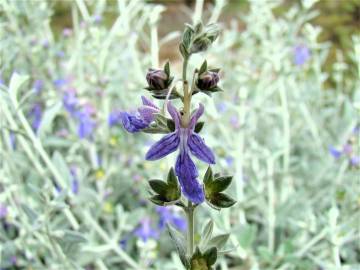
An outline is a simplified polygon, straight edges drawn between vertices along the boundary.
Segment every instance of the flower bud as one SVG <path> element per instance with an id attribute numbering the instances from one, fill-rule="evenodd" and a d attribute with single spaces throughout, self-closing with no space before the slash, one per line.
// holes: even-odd
<path id="1" fill-rule="evenodd" d="M 205 36 L 203 37 L 202 37 L 195 39 L 191 47 L 190 51 L 191 53 L 195 53 L 199 52 L 206 51 L 211 44 L 211 40 Z"/>
<path id="2" fill-rule="evenodd" d="M 199 75 L 197 82 L 197 87 L 201 90 L 208 90 L 217 86 L 217 84 L 219 81 L 219 76 L 217 72 L 209 71 L 207 71 Z"/>
<path id="3" fill-rule="evenodd" d="M 146 79 L 150 88 L 153 90 L 162 90 L 168 87 L 169 78 L 168 74 L 165 73 L 165 71 L 158 69 L 149 69 L 149 70 L 146 76 Z"/>

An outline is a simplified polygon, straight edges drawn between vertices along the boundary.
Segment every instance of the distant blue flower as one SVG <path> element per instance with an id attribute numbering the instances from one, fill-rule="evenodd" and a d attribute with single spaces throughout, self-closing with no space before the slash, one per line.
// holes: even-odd
<path id="1" fill-rule="evenodd" d="M 70 28 L 64 28 L 63 31 L 63 36 L 66 37 L 70 37 L 72 34 L 72 29 Z"/>
<path id="2" fill-rule="evenodd" d="M 150 100 L 143 96 L 142 97 L 143 106 L 142 106 L 137 110 L 137 114 L 133 114 L 125 112 L 121 112 L 120 116 L 122 123 L 124 127 L 128 132 L 133 133 L 138 132 L 145 128 L 149 126 L 151 122 L 155 120 L 156 113 L 160 111 L 158 107 Z"/>
<path id="3" fill-rule="evenodd" d="M 94 22 L 96 23 L 100 23 L 102 20 L 103 19 L 101 15 L 97 14 L 98 15 L 94 15 L 93 18 Z"/>
<path id="4" fill-rule="evenodd" d="M 43 40 L 42 43 L 43 48 L 48 49 L 50 44 L 48 40 Z"/>
<path id="5" fill-rule="evenodd" d="M 56 54 L 57 57 L 59 58 L 63 58 L 65 55 L 64 51 L 58 51 Z"/>
<path id="6" fill-rule="evenodd" d="M 10 257 L 10 262 L 12 265 L 16 265 L 17 263 L 17 257 L 14 255 Z"/>
<path id="7" fill-rule="evenodd" d="M 8 210 L 6 206 L 2 204 L 0 204 L 0 219 L 5 218 L 7 216 L 8 212 Z"/>
<path id="8" fill-rule="evenodd" d="M 77 118 L 79 122 L 78 125 L 78 136 L 81 138 L 88 138 L 92 137 L 94 129 L 95 129 L 96 125 L 95 121 L 89 113 L 83 110 L 77 113 Z"/>
<path id="9" fill-rule="evenodd" d="M 215 157 L 211 149 L 205 144 L 203 139 L 196 133 L 193 131 L 198 120 L 204 112 L 204 107 L 201 103 L 198 108 L 192 115 L 188 127 L 182 127 L 180 124 L 180 114 L 173 105 L 169 102 L 167 107 L 170 114 L 175 123 L 175 131 L 166 135 L 153 145 L 146 154 L 146 160 L 156 160 L 162 158 L 175 151 L 179 148 L 180 150 L 176 161 L 175 168 L 176 175 L 177 175 L 184 195 L 191 201 L 197 204 L 201 203 L 205 200 L 203 189 L 197 179 L 198 173 L 196 166 L 190 157 L 190 152 L 196 157 L 202 161 L 209 164 L 215 164 Z"/>
<path id="10" fill-rule="evenodd" d="M 225 102 L 220 102 L 222 103 L 218 103 L 216 106 L 217 109 L 219 113 L 223 113 L 227 111 L 227 106 Z"/>
<path id="11" fill-rule="evenodd" d="M 231 166 L 233 164 L 234 160 L 234 158 L 230 156 L 227 156 L 225 159 L 226 162 L 228 166 Z"/>
<path id="12" fill-rule="evenodd" d="M 74 115 L 77 109 L 78 105 L 78 99 L 76 95 L 76 93 L 74 89 L 70 89 L 70 90 L 65 91 L 63 98 L 63 105 L 66 110 L 72 115 Z"/>
<path id="13" fill-rule="evenodd" d="M 294 63 L 299 66 L 303 65 L 306 62 L 310 59 L 310 52 L 309 48 L 305 45 L 302 44 L 300 45 L 295 46 L 294 51 Z"/>
<path id="14" fill-rule="evenodd" d="M 42 116 L 42 107 L 40 103 L 35 103 L 33 107 L 32 108 L 29 113 L 29 117 L 32 118 L 32 127 L 36 133 L 39 127 L 40 127 Z"/>
<path id="15" fill-rule="evenodd" d="M 40 93 L 43 88 L 43 81 L 41 80 L 37 80 L 33 83 L 33 87 L 35 91 L 35 93 L 38 93 L 36 94 Z"/>
<path id="16" fill-rule="evenodd" d="M 73 165 L 70 169 L 71 177 L 72 177 L 71 182 L 71 189 L 74 194 L 78 194 L 79 190 L 79 183 L 76 172 L 76 169 Z"/>
<path id="17" fill-rule="evenodd" d="M 54 85 L 58 88 L 61 88 L 67 84 L 68 82 L 66 79 L 60 78 L 58 79 L 57 79 L 53 81 Z"/>
<path id="18" fill-rule="evenodd" d="M 111 112 L 108 118 L 108 123 L 110 127 L 114 126 L 118 124 L 122 123 L 122 113 L 124 112 L 117 110 Z"/>
<path id="19" fill-rule="evenodd" d="M 341 157 L 342 153 L 343 152 L 339 150 L 332 146 L 329 147 L 329 152 L 335 159 L 339 159 Z"/>
<path id="20" fill-rule="evenodd" d="M 10 143 L 13 150 L 17 149 L 16 148 L 16 134 L 15 136 L 14 132 L 10 132 L 10 136 L 9 134 L 10 139 Z"/>
<path id="21" fill-rule="evenodd" d="M 159 206 L 155 209 L 159 215 L 159 223 L 158 225 L 160 230 L 166 229 L 165 228 L 166 224 L 168 223 L 174 226 L 178 229 L 182 231 L 186 231 L 187 225 L 186 220 L 175 212 L 169 207 L 165 207 Z"/>
<path id="22" fill-rule="evenodd" d="M 159 237 L 159 233 L 156 229 L 152 227 L 151 223 L 151 219 L 147 217 L 146 217 L 142 219 L 138 227 L 135 229 L 134 234 L 138 237 L 143 241 L 145 242 L 150 239 L 156 239 Z"/>
<path id="23" fill-rule="evenodd" d="M 350 160 L 351 165 L 354 166 L 359 166 L 360 164 L 360 156 L 352 156 Z"/>

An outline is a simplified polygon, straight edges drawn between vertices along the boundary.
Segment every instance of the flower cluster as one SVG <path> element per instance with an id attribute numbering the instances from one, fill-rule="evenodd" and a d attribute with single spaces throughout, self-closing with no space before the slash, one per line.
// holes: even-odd
<path id="1" fill-rule="evenodd" d="M 193 73 L 192 85 L 190 87 L 187 78 L 187 65 L 192 54 L 205 51 L 216 39 L 219 33 L 217 25 L 213 24 L 204 27 L 201 23 L 194 26 L 186 25 L 179 48 L 184 59 L 182 79 L 182 95 L 177 90 L 177 85 L 173 85 L 174 77 L 170 73 L 170 62 L 166 63 L 163 69 L 149 69 L 146 78 L 148 85 L 145 89 L 149 91 L 154 98 L 166 101 L 164 105 L 170 117 L 165 114 L 165 110 L 160 110 L 152 100 L 142 96 L 142 105 L 135 112 L 115 111 L 111 113 L 108 120 L 110 126 L 121 123 L 126 131 L 132 133 L 139 132 L 161 134 L 165 134 L 161 139 L 152 145 L 145 155 L 145 160 L 152 161 L 161 159 L 172 153 L 177 152 L 176 163 L 169 171 L 166 181 L 155 179 L 149 181 L 151 197 L 150 201 L 159 206 L 160 222 L 162 229 L 166 224 L 174 226 L 180 231 L 187 227 L 188 231 L 188 240 L 187 255 L 183 254 L 178 243 L 176 244 L 182 262 L 187 269 L 194 269 L 199 260 L 205 260 L 208 268 L 216 262 L 217 248 L 212 246 L 199 248 L 194 253 L 193 224 L 194 209 L 205 201 L 212 207 L 216 209 L 231 207 L 236 202 L 223 192 L 231 184 L 232 176 L 213 175 L 210 165 L 214 165 L 216 161 L 215 154 L 199 134 L 205 123 L 199 121 L 205 110 L 204 104 L 199 103 L 197 109 L 192 110 L 191 103 L 194 94 L 203 93 L 210 96 L 214 93 L 222 90 L 218 85 L 220 80 L 219 73 L 220 69 L 214 68 L 209 68 L 206 59 L 199 69 L 195 69 Z M 134 233 L 143 240 L 157 237 L 157 233 L 152 226 L 150 219 L 144 219 Z M 186 227 L 181 218 L 174 218 L 167 209 L 168 205 L 175 205 L 181 207 L 189 219 Z M 199 173 L 196 165 L 192 157 L 195 157 L 209 166 L 202 183 L 198 179 Z M 180 99 L 183 104 L 182 109 L 175 108 L 175 102 L 170 100 Z M 174 228 L 169 227 L 170 235 L 175 242 L 180 242 L 175 238 Z"/>

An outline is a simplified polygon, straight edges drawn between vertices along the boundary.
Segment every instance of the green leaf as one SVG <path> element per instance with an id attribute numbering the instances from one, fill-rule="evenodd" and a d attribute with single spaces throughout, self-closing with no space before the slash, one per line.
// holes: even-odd
<path id="1" fill-rule="evenodd" d="M 204 125 L 204 122 L 197 122 L 197 124 L 195 126 L 194 131 L 197 133 L 199 133 L 202 129 Z"/>
<path id="2" fill-rule="evenodd" d="M 210 240 L 208 246 L 213 246 L 220 250 L 226 243 L 228 240 L 230 235 L 228 234 L 223 234 L 216 236 Z"/>
<path id="3" fill-rule="evenodd" d="M 169 62 L 168 60 L 164 66 L 164 72 L 168 75 L 166 76 L 170 77 L 170 67 Z"/>
<path id="4" fill-rule="evenodd" d="M 205 183 L 205 189 L 206 187 L 209 183 L 213 181 L 213 173 L 211 167 L 212 166 L 209 166 L 205 174 L 203 180 L 204 185 Z"/>
<path id="5" fill-rule="evenodd" d="M 175 131 L 175 124 L 173 120 L 171 119 L 167 119 L 167 126 L 168 128 L 171 132 Z"/>
<path id="6" fill-rule="evenodd" d="M 189 262 L 186 256 L 186 251 L 184 243 L 185 241 L 182 235 L 174 228 L 171 225 L 167 224 L 168 231 L 171 238 L 179 255 L 181 261 L 183 265 L 187 268 L 189 268 Z"/>
<path id="7" fill-rule="evenodd" d="M 29 78 L 29 76 L 23 75 L 17 74 L 19 73 L 14 72 L 11 77 L 10 79 L 9 88 L 9 92 L 12 98 L 15 100 L 17 99 L 17 94 L 18 90 L 22 87 Z"/>
<path id="8" fill-rule="evenodd" d="M 201 235 L 202 235 L 199 246 L 202 248 L 206 247 L 206 246 L 211 238 L 213 231 L 214 224 L 212 220 L 209 220 L 209 221 L 205 226 L 203 230 Z"/>
<path id="9" fill-rule="evenodd" d="M 223 191 L 227 189 L 231 183 L 232 181 L 233 176 L 223 176 L 218 178 L 217 178 L 211 183 L 210 187 L 213 193 L 218 193 Z"/>
<path id="10" fill-rule="evenodd" d="M 149 180 L 149 184 L 153 191 L 160 195 L 162 195 L 164 197 L 166 196 L 167 188 L 168 190 L 168 185 L 164 182 L 160 180 Z"/>
<path id="11" fill-rule="evenodd" d="M 155 195 L 151 197 L 150 196 L 149 200 L 156 205 L 163 206 L 167 203 L 166 199 L 163 196 L 159 195 Z"/>
<path id="12" fill-rule="evenodd" d="M 189 57 L 189 53 L 184 44 L 182 42 L 179 46 L 179 48 L 180 52 L 183 57 L 183 58 L 187 58 Z"/>
<path id="13" fill-rule="evenodd" d="M 210 203 L 216 207 L 221 208 L 228 208 L 235 204 L 237 202 L 229 196 L 223 193 L 214 193 L 216 194 L 211 194 L 211 198 L 207 198 Z"/>
<path id="14" fill-rule="evenodd" d="M 167 179 L 167 184 L 172 187 L 178 187 L 178 183 L 177 178 L 175 174 L 174 168 L 172 167 L 171 167 L 168 174 Z"/>
<path id="15" fill-rule="evenodd" d="M 201 74 L 207 71 L 207 61 L 205 60 L 201 66 L 199 72 L 199 74 Z"/>
<path id="16" fill-rule="evenodd" d="M 52 130 L 54 120 L 56 117 L 61 111 L 63 107 L 61 102 L 57 102 L 47 110 L 44 113 L 41 119 L 40 125 L 38 131 L 38 136 L 42 138 L 46 137 L 46 133 L 48 133 L 50 134 Z"/>
<path id="17" fill-rule="evenodd" d="M 217 249 L 216 247 L 213 247 L 209 248 L 209 249 L 205 251 L 204 256 L 207 262 L 208 266 L 214 265 L 217 259 Z"/>
<path id="18" fill-rule="evenodd" d="M 38 217 L 38 215 L 35 211 L 25 204 L 21 203 L 20 205 L 22 209 L 26 215 L 28 219 L 31 223 L 34 223 Z"/>
<path id="19" fill-rule="evenodd" d="M 195 34 L 197 34 L 201 33 L 203 29 L 203 25 L 202 22 L 200 22 L 196 24 L 194 28 Z"/>
<path id="20" fill-rule="evenodd" d="M 185 48 L 189 48 L 189 46 L 190 46 L 194 31 L 192 28 L 188 27 L 186 27 L 183 33 L 182 38 L 182 43 L 183 43 Z"/>

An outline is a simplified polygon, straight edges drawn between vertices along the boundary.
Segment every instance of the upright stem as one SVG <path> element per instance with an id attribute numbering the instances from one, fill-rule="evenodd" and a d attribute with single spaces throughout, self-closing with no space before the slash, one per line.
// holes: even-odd
<path id="1" fill-rule="evenodd" d="M 189 200 L 188 205 L 188 206 L 185 211 L 186 213 L 188 229 L 187 232 L 187 252 L 188 257 L 191 257 L 194 251 L 194 210 L 195 210 L 191 202 Z"/>

